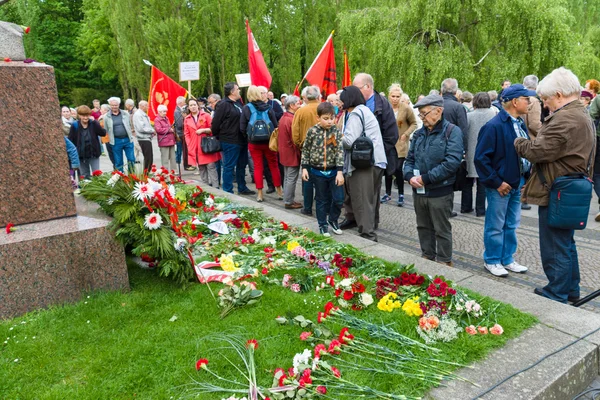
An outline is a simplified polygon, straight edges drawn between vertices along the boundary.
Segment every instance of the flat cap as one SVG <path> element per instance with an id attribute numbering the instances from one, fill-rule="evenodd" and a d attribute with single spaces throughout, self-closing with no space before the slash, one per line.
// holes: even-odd
<path id="1" fill-rule="evenodd" d="M 427 106 L 443 107 L 444 105 L 443 97 L 439 95 L 433 94 L 431 94 L 426 96 L 416 103 L 413 107 L 415 108 L 419 108 Z"/>

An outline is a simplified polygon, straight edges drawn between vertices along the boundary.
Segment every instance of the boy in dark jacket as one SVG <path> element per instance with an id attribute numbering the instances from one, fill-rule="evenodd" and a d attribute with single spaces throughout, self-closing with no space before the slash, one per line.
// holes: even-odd
<path id="1" fill-rule="evenodd" d="M 316 195 L 316 212 L 320 233 L 328 237 L 328 223 L 334 233 L 340 235 L 343 231 L 339 228 L 338 221 L 344 199 L 344 192 L 342 187 L 344 183 L 343 170 L 343 157 L 342 134 L 335 125 L 335 109 L 331 103 L 325 102 L 317 106 L 318 123 L 307 131 L 302 151 L 301 163 L 302 167 L 302 179 L 306 181 L 310 180 L 314 182 Z"/>

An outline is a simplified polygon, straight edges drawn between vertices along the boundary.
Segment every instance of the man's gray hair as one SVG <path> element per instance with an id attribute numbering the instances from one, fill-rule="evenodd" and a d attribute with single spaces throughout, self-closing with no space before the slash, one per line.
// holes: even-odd
<path id="1" fill-rule="evenodd" d="M 318 100 L 321 96 L 320 92 L 320 88 L 316 86 L 308 86 L 303 89 L 302 94 L 305 97 L 309 100 Z"/>
<path id="2" fill-rule="evenodd" d="M 120 106 L 121 102 L 121 99 L 118 97 L 110 97 L 107 101 L 108 105 L 109 104 L 112 102 L 117 102 Z"/>
<path id="3" fill-rule="evenodd" d="M 100 107 L 101 110 L 106 110 L 106 111 L 110 110 L 110 106 L 107 104 L 102 104 Z"/>
<path id="4" fill-rule="evenodd" d="M 289 110 L 290 107 L 295 104 L 299 102 L 300 98 L 298 96 L 292 95 L 287 97 L 286 98 L 284 102 L 284 106 L 286 110 Z"/>
<path id="5" fill-rule="evenodd" d="M 135 105 L 135 103 L 133 99 L 127 99 L 125 102 L 125 106 L 130 106 L 134 107 Z"/>
<path id="6" fill-rule="evenodd" d="M 496 101 L 498 99 L 498 95 L 497 91 L 493 90 L 491 90 L 487 92 L 490 98 L 491 102 Z"/>
<path id="7" fill-rule="evenodd" d="M 535 75 L 529 75 L 524 78 L 523 83 L 523 84 L 527 89 L 536 90 L 538 85 L 539 80 L 537 76 Z"/>
<path id="8" fill-rule="evenodd" d="M 144 100 L 138 102 L 138 107 L 142 107 L 143 106 L 148 105 L 148 102 Z M 132 105 L 134 104 L 129 103 L 128 104 L 126 100 L 126 105 Z"/>
<path id="9" fill-rule="evenodd" d="M 374 88 L 374 80 L 372 76 L 370 74 L 366 73 L 359 73 L 355 76 L 354 81 L 359 80 L 363 82 L 363 85 L 366 84 L 370 86 L 372 88 Z"/>
<path id="10" fill-rule="evenodd" d="M 450 94 L 456 94 L 458 90 L 458 83 L 456 79 L 452 78 L 447 78 L 442 82 L 441 87 L 441 93 L 442 95 L 447 93 Z"/>
<path id="11" fill-rule="evenodd" d="M 176 100 L 176 104 L 185 103 L 185 96 L 178 96 Z"/>
<path id="12" fill-rule="evenodd" d="M 581 92 L 581 87 L 577 76 L 572 71 L 562 67 L 561 67 L 554 70 L 540 81 L 537 90 L 537 94 L 541 97 L 549 97 L 560 93 L 564 96 L 567 97 L 575 95 L 580 96 Z"/>
<path id="13" fill-rule="evenodd" d="M 213 93 L 209 95 L 207 99 L 215 99 L 213 100 L 219 101 L 221 100 L 221 96 L 220 95 L 216 93 Z"/>
<path id="14" fill-rule="evenodd" d="M 438 91 L 439 90 L 434 89 L 430 90 L 430 91 L 428 95 L 440 95 L 440 92 Z"/>

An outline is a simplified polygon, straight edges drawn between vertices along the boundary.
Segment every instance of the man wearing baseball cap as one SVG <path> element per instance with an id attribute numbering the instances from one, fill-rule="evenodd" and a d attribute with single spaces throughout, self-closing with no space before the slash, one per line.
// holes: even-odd
<path id="1" fill-rule="evenodd" d="M 522 84 L 514 84 L 504 89 L 501 98 L 502 111 L 481 128 L 475 152 L 475 164 L 479 179 L 486 189 L 487 206 L 484 229 L 484 266 L 493 276 L 507 277 L 509 271 L 519 273 L 527 272 L 528 268 L 517 263 L 514 258 L 517 248 L 516 230 L 520 223 L 521 197 L 521 188 L 524 183 L 524 176 L 531 168 L 530 162 L 517 154 L 513 143 L 517 137 L 529 138 L 526 126 L 521 116 L 527 114 L 531 96 L 536 96 L 536 91 L 526 89 Z"/>

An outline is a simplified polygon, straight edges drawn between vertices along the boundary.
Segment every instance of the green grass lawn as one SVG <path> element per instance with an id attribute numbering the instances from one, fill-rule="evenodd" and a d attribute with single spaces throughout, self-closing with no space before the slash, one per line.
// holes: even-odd
<path id="1" fill-rule="evenodd" d="M 245 339 L 256 338 L 261 344 L 255 353 L 259 384 L 270 387 L 275 367 L 290 368 L 294 354 L 312 345 L 299 340 L 299 334 L 305 329 L 288 325 L 282 326 L 275 322 L 275 316 L 301 314 L 314 321 L 325 302 L 333 298 L 332 291 L 297 294 L 275 285 L 259 285 L 265 293 L 258 304 L 239 309 L 223 320 L 219 320 L 219 310 L 204 285 L 196 284 L 185 288 L 148 270 L 129 265 L 131 293 L 91 293 L 78 303 L 33 312 L 17 318 L 0 322 L 0 399 L 164 399 L 185 397 L 193 393 L 192 379 L 211 380 L 205 371 L 196 372 L 195 363 L 198 358 L 209 358 L 209 367 L 222 375 L 234 377 L 238 374 L 214 350 L 215 344 L 202 339 L 208 335 L 235 331 Z M 497 317 L 506 332 L 501 336 L 469 336 L 462 333 L 454 342 L 435 345 L 442 350 L 438 358 L 463 363 L 473 362 L 535 323 L 535 319 L 507 305 L 501 305 L 496 311 Z M 345 378 L 392 393 L 421 396 L 430 388 L 429 384 L 399 377 L 340 368 Z M 399 310 L 389 313 L 379 311 L 374 304 L 368 311 L 355 313 L 362 318 L 392 324 L 395 329 L 417 339 L 415 320 Z M 228 395 L 204 394 L 197 397 L 203 399 L 222 399 Z M 364 333 L 352 330 L 356 336 L 368 339 Z M 491 300 L 477 297 L 484 307 Z M 217 292 L 221 284 L 213 284 L 213 290 Z M 394 344 L 384 343 L 393 349 Z M 344 398 L 328 393 L 334 398 Z"/>

